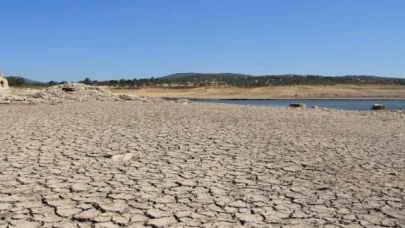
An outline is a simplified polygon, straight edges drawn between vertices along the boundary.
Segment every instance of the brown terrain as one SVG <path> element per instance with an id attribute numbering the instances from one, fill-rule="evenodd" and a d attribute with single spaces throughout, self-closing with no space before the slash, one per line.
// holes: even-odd
<path id="1" fill-rule="evenodd" d="M 396 98 L 405 99 L 405 86 L 364 85 L 337 85 L 335 86 L 285 86 L 269 87 L 247 88 L 238 88 L 234 87 L 226 88 L 204 87 L 185 89 L 161 88 L 126 89 L 112 89 L 113 92 L 119 94 L 134 94 L 142 96 L 161 97 L 174 97 L 195 98 L 218 99 L 255 99 L 278 98 L 293 98 L 297 92 L 300 98 L 357 98 Z"/>
<path id="2" fill-rule="evenodd" d="M 241 106 L 212 104 L 123 101 L 88 101 L 37 105 L 7 104 L 0 105 L 1 126 L 0 130 L 0 227 L 93 227 L 97 228 L 146 227 L 405 227 L 405 113 L 400 111 L 350 111 Z"/>

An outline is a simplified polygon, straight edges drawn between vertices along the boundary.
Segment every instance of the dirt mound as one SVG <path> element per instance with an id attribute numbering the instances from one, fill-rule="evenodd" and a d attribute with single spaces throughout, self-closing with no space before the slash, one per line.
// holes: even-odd
<path id="1" fill-rule="evenodd" d="M 67 84 L 63 84 L 50 87 L 43 90 L 39 92 L 29 95 L 33 98 L 37 98 L 45 100 L 64 101 L 117 101 L 121 99 L 109 91 L 101 87 L 96 86 L 92 86 L 78 83 L 69 83 Z"/>
<path id="2" fill-rule="evenodd" d="M 39 92 L 28 94 L 25 96 L 16 96 L 10 95 L 4 96 L 0 98 L 0 103 L 25 103 L 29 104 L 44 103 L 49 103 L 53 104 L 69 102 L 80 102 L 103 101 L 129 101 L 152 102 L 156 103 L 169 102 L 188 102 L 187 100 L 179 99 L 165 99 L 161 98 L 141 97 L 133 95 L 115 95 L 110 91 L 104 88 L 99 86 L 95 86 L 87 85 L 79 83 L 66 83 L 68 84 L 63 84 L 49 87 Z"/>

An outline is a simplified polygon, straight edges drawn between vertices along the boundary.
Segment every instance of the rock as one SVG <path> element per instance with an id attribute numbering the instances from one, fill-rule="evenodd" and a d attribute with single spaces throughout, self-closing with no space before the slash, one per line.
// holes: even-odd
<path id="1" fill-rule="evenodd" d="M 180 98 L 176 98 L 166 97 L 161 99 L 164 99 L 162 100 L 169 102 L 184 103 L 191 103 L 191 100 Z"/>
<path id="2" fill-rule="evenodd" d="M 3 90 L 0 84 L 0 104 L 13 103 L 18 103 L 31 104 L 44 103 L 53 105 L 68 102 L 110 101 L 134 101 L 145 102 L 162 103 L 167 102 L 186 103 L 191 101 L 186 99 L 172 98 L 169 99 L 165 98 L 139 97 L 135 95 L 116 95 L 107 89 L 100 86 L 94 86 L 77 83 L 68 83 L 49 87 L 38 92 L 25 95 L 26 96 L 20 96 L 10 95 L 9 92 L 1 92 L 8 90 L 8 86 L 6 87 L 7 83 L 3 82 L 4 88 Z M 0 82 L 5 80 L 0 77 Z"/>
<path id="3" fill-rule="evenodd" d="M 126 162 L 132 159 L 133 155 L 133 153 L 127 153 L 125 154 L 112 155 L 111 158 L 111 159 L 116 162 Z M 108 158 L 109 158 L 108 154 L 107 156 L 104 156 Z"/>
<path id="4" fill-rule="evenodd" d="M 44 100 L 53 100 L 54 102 L 59 100 L 68 101 L 114 101 L 119 100 L 119 97 L 113 94 L 109 91 L 103 88 L 98 86 L 94 86 L 86 85 L 79 83 L 66 83 L 68 84 L 63 84 L 49 87 L 39 92 L 29 95 L 34 98 L 40 98 Z"/>
<path id="5" fill-rule="evenodd" d="M 306 104 L 302 103 L 290 103 L 289 107 L 296 108 L 306 108 Z"/>
<path id="6" fill-rule="evenodd" d="M 123 159 L 124 155 L 114 155 L 110 157 L 112 158 L 111 159 L 114 161 L 121 161 Z"/>
<path id="7" fill-rule="evenodd" d="M 372 110 L 384 110 L 387 108 L 382 104 L 374 104 L 371 109 Z"/>
<path id="8" fill-rule="evenodd" d="M 131 95 L 123 94 L 118 96 L 120 97 L 119 98 L 123 100 L 141 100 L 141 98 L 135 95 Z"/>
<path id="9" fill-rule="evenodd" d="M 133 157 L 133 153 L 128 153 L 124 155 L 122 159 L 122 161 L 125 161 L 123 162 L 128 161 Z"/>
<path id="10" fill-rule="evenodd" d="M 394 176 L 398 176 L 398 172 L 394 171 L 392 171 L 387 174 Z"/>

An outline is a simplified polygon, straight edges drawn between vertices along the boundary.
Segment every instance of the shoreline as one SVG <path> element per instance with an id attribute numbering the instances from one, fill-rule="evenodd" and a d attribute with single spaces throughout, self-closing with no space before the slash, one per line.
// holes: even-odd
<path id="1" fill-rule="evenodd" d="M 367 97 L 363 98 L 199 98 L 181 97 L 175 97 L 180 99 L 199 100 L 389 100 L 393 101 L 397 100 L 401 101 L 404 100 L 405 102 L 405 98 L 371 98 Z M 163 97 L 161 98 L 168 99 L 173 99 L 173 97 Z"/>
<path id="2" fill-rule="evenodd" d="M 375 105 L 382 105 L 384 110 L 390 111 L 399 110 L 405 110 L 405 99 L 386 98 L 384 99 L 374 99 L 370 98 L 366 99 L 352 98 L 311 98 L 307 99 L 303 98 L 287 99 L 289 98 L 267 99 L 236 99 L 188 99 L 192 102 L 199 103 L 223 103 L 239 105 L 267 106 L 274 107 L 291 107 L 291 104 L 297 103 L 306 105 L 306 106 L 314 108 L 320 108 L 342 110 L 372 111 Z"/>
<path id="3" fill-rule="evenodd" d="M 211 87 L 203 88 L 178 89 L 162 88 L 143 88 L 138 90 L 128 89 L 111 89 L 111 92 L 118 94 L 130 94 L 140 96 L 161 97 L 174 98 L 227 100 L 274 100 L 297 99 L 303 99 L 326 100 L 324 99 L 336 100 L 340 99 L 349 100 L 357 99 L 362 100 L 405 100 L 405 86 L 395 86 L 397 87 L 378 85 L 380 86 L 360 86 L 339 85 L 335 86 L 313 86 L 269 87 L 247 88 L 237 88 L 233 87 L 225 88 L 215 88 Z M 294 97 L 296 93 L 299 97 Z"/>

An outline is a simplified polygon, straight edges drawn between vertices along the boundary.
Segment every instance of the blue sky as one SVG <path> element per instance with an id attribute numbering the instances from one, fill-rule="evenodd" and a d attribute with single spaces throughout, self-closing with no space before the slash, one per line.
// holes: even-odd
<path id="1" fill-rule="evenodd" d="M 77 81 L 89 77 L 95 80 L 130 78 L 156 77 L 179 72 L 231 72 L 257 75 L 268 74 L 287 74 L 291 73 L 333 75 L 360 74 L 400 77 L 405 77 L 405 1 L 400 0 L 200 0 L 13 0 L 0 0 L 0 70 L 6 75 L 17 75 L 42 81 L 57 80 Z"/>

